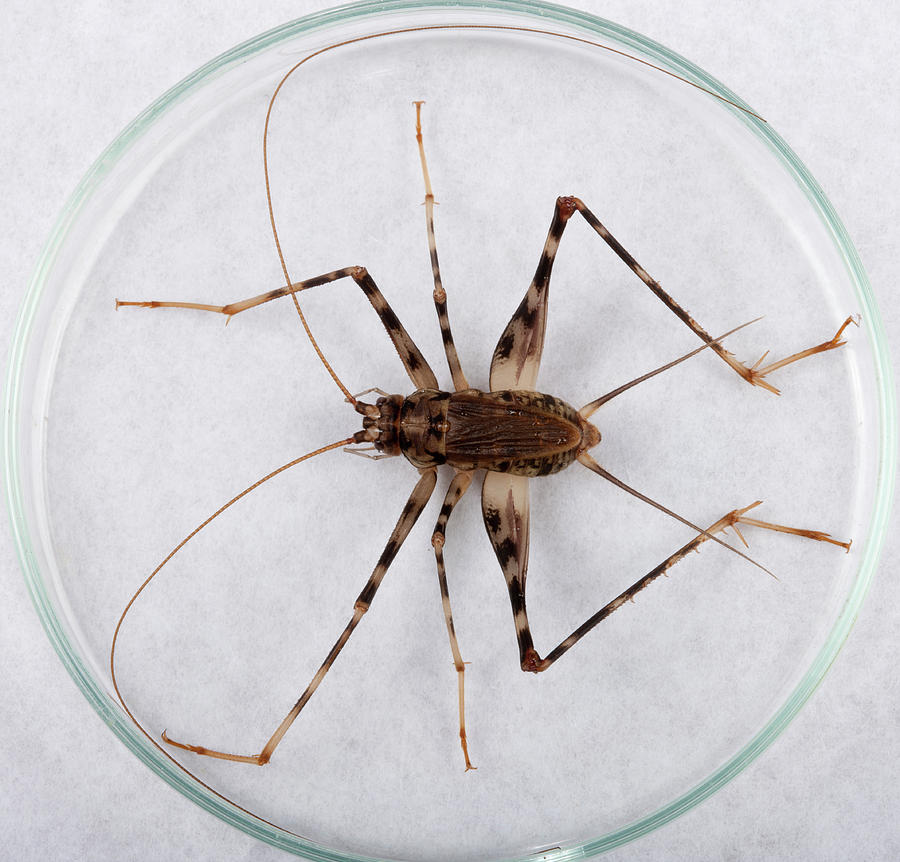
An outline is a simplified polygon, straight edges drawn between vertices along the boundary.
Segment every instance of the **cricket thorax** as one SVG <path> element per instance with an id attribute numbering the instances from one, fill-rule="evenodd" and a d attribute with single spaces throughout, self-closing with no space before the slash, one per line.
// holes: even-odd
<path id="1" fill-rule="evenodd" d="M 403 454 L 415 467 L 426 468 L 446 464 L 465 471 L 480 469 L 533 477 L 553 474 L 567 467 L 579 454 L 599 442 L 600 433 L 572 407 L 558 398 L 533 391 L 505 390 L 487 393 L 472 389 L 454 393 L 423 389 L 406 398 L 396 395 L 380 398 L 364 416 L 363 424 L 367 440 L 374 443 L 376 449 L 388 455 Z"/>

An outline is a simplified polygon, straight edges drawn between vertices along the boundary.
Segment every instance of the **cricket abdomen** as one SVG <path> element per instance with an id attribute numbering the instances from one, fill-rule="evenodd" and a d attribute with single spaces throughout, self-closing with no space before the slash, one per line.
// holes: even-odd
<path id="1" fill-rule="evenodd" d="M 486 393 L 476 390 L 449 393 L 432 390 L 420 390 L 404 400 L 399 412 L 397 442 L 400 451 L 417 467 L 430 467 L 446 463 L 459 470 L 481 469 L 527 476 L 549 475 L 565 468 L 583 451 L 599 442 L 599 433 L 568 404 L 553 396 L 531 391 L 507 390 Z"/>

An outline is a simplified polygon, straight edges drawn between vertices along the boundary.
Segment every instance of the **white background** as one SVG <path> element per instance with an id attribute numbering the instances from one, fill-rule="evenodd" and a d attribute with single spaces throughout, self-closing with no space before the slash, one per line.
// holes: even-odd
<path id="1" fill-rule="evenodd" d="M 893 345 L 900 343 L 894 270 L 900 251 L 898 228 L 900 107 L 896 52 L 900 15 L 890 3 L 711 3 L 700 0 L 611 1 L 570 3 L 643 33 L 691 59 L 759 109 L 806 163 L 842 217 L 870 276 Z M 27 280 L 56 217 L 81 175 L 128 121 L 165 90 L 212 57 L 255 34 L 326 5 L 312 0 L 221 5 L 214 11 L 197 3 L 27 3 L 7 2 L 7 35 L 1 60 L 6 93 L 0 159 L 3 168 L 0 339 L 6 345 Z M 900 541 L 894 529 L 872 590 L 848 643 L 821 687 L 783 736 L 741 776 L 697 810 L 610 857 L 625 859 L 891 859 L 900 857 L 900 785 L 895 774 L 900 755 L 900 687 L 897 674 Z M 0 794 L 4 857 L 19 859 L 276 859 L 284 855 L 251 839 L 191 805 L 151 773 L 119 744 L 84 700 L 54 654 L 31 607 L 6 531 L 0 535 L 0 605 L 3 609 L 0 717 L 3 777 Z"/>

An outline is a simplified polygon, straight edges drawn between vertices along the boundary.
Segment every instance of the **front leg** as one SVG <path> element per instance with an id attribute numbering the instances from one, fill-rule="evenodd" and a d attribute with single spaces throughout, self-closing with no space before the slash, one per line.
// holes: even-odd
<path id="1" fill-rule="evenodd" d="M 162 740 L 171 746 L 200 755 L 212 758 L 263 766 L 268 763 L 275 749 L 296 718 L 312 697 L 346 643 L 369 608 L 382 581 L 395 557 L 430 498 L 436 483 L 436 470 L 430 469 L 422 472 L 418 481 L 405 505 L 374 570 L 356 600 L 351 617 L 318 670 L 286 716 L 258 754 L 250 755 L 240 755 L 176 741 L 163 732 Z"/>
<path id="2" fill-rule="evenodd" d="M 296 294 L 304 290 L 332 283 L 344 278 L 351 278 L 362 291 L 378 315 L 394 346 L 410 378 L 417 389 L 425 388 L 438 389 L 438 382 L 425 358 L 385 298 L 365 267 L 351 266 L 275 289 L 253 297 L 225 305 L 217 305 L 179 301 L 116 301 L 116 309 L 123 307 L 191 309 L 221 314 L 230 320 L 232 316 L 286 295 L 291 295 L 304 327 L 317 353 L 351 403 L 355 403 L 355 399 L 337 379 L 321 352 L 307 325 L 296 299 Z"/>

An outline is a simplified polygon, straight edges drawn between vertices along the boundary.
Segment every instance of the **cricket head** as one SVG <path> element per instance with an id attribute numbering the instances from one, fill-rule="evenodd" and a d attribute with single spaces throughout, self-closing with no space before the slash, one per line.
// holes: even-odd
<path id="1" fill-rule="evenodd" d="M 359 401 L 355 402 L 354 407 L 363 417 L 363 429 L 354 435 L 354 443 L 370 443 L 382 458 L 401 454 L 399 436 L 400 414 L 404 399 L 402 395 L 387 395 L 378 399 L 374 405 Z"/>

